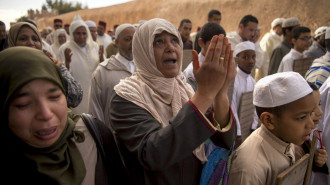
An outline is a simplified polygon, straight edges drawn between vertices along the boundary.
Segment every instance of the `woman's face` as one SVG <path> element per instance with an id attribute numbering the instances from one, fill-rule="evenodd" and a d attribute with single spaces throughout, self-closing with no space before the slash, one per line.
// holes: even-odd
<path id="1" fill-rule="evenodd" d="M 67 120 L 67 104 L 65 96 L 60 87 L 47 80 L 39 79 L 30 82 L 22 87 L 15 95 L 9 106 L 8 121 L 9 127 L 15 135 L 26 143 L 34 147 L 41 148 L 48 147 L 55 143 L 63 131 Z"/>
<path id="2" fill-rule="evenodd" d="M 182 54 L 182 48 L 180 47 L 179 40 L 177 37 L 167 32 L 163 31 L 162 33 L 155 35 L 154 41 L 153 42 L 154 56 L 156 61 L 157 69 L 163 74 L 165 78 L 171 78 L 176 77 L 179 72 L 181 64 Z"/>
<path id="3" fill-rule="evenodd" d="M 34 30 L 29 27 L 24 26 L 24 27 L 21 28 L 18 34 L 15 45 L 18 46 L 25 46 L 35 48 L 41 50 L 42 48 L 41 42 L 38 36 L 34 31 Z"/>

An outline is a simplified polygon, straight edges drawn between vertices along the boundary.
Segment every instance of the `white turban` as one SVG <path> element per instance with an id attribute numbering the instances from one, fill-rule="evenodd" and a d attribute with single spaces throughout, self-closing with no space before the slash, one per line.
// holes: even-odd
<path id="1" fill-rule="evenodd" d="M 245 41 L 243 42 L 242 42 L 236 45 L 234 51 L 234 57 L 235 57 L 240 53 L 243 51 L 247 50 L 251 50 L 255 51 L 255 44 L 249 41 Z"/>
<path id="2" fill-rule="evenodd" d="M 126 29 L 127 28 L 132 27 L 130 28 L 135 28 L 134 25 L 130 24 L 129 24 L 125 23 L 127 24 L 122 24 L 116 28 L 115 34 L 115 38 L 119 38 L 118 37 L 122 31 Z"/>
<path id="3" fill-rule="evenodd" d="M 96 27 L 96 23 L 94 21 L 88 20 L 84 22 L 86 23 L 88 27 Z"/>

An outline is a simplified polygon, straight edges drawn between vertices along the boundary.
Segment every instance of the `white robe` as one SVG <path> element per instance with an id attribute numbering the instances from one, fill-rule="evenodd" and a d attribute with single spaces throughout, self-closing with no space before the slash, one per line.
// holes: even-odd
<path id="1" fill-rule="evenodd" d="M 242 94 L 242 93 L 247 92 L 253 91 L 256 82 L 255 81 L 251 75 L 244 72 L 238 67 L 237 68 L 237 74 L 235 78 L 233 93 L 231 104 L 230 104 L 234 115 L 237 126 L 237 135 L 240 136 L 241 136 L 241 130 L 238 113 L 239 109 L 240 102 Z M 258 125 L 258 117 L 256 113 L 256 111 L 254 111 L 254 120 L 251 129 L 256 129 Z"/>
<path id="2" fill-rule="evenodd" d="M 91 42 L 90 44 L 86 44 L 87 53 L 85 53 L 83 49 L 77 45 L 74 41 L 70 40 L 64 44 L 59 48 L 59 59 L 64 62 L 65 60 L 64 51 L 66 48 L 70 48 L 73 54 L 71 58 L 70 71 L 75 80 L 79 82 L 82 88 L 84 94 L 81 103 L 75 108 L 73 108 L 73 111 L 78 114 L 84 113 L 88 113 L 88 99 L 89 95 L 88 95 L 90 83 L 91 78 L 94 71 L 99 63 L 99 57 L 98 53 L 99 47 L 95 42 Z"/>
<path id="3" fill-rule="evenodd" d="M 304 57 L 303 53 L 301 53 L 292 48 L 289 53 L 284 56 L 280 64 L 278 71 L 279 72 L 293 71 L 293 68 L 294 60 L 304 58 Z"/>
<path id="4" fill-rule="evenodd" d="M 186 68 L 183 72 L 183 73 L 186 78 L 193 78 L 194 80 L 193 67 L 192 61 Z M 198 56 L 200 66 L 201 66 L 203 61 L 205 57 L 205 56 L 200 52 Z"/>
<path id="5" fill-rule="evenodd" d="M 114 86 L 118 84 L 120 80 L 130 76 L 135 70 L 135 66 L 133 61 L 129 61 L 123 57 L 118 53 L 116 56 L 114 55 L 99 64 L 92 76 L 90 89 L 89 96 L 89 110 L 88 112 L 100 120 L 108 126 L 109 126 L 110 114 L 109 115 L 110 107 L 110 100 L 113 90 Z"/>
<path id="6" fill-rule="evenodd" d="M 272 51 L 278 46 L 279 46 L 282 41 L 282 38 L 272 30 L 270 32 L 266 33 L 263 37 L 260 42 L 260 45 L 261 49 L 267 53 L 267 57 L 270 58 L 272 54 Z"/>
<path id="7" fill-rule="evenodd" d="M 329 156 L 330 154 L 330 78 L 328 77 L 326 81 L 323 84 L 320 89 L 321 99 L 321 110 L 322 108 L 324 114 L 323 115 L 321 120 L 318 126 L 319 129 L 323 131 L 321 134 L 322 142 L 325 147 L 328 154 Z M 313 171 L 310 185 L 329 185 L 330 183 L 330 175 L 327 175 L 323 173 L 314 173 Z M 328 160 L 326 162 L 327 166 L 330 167 L 330 160 L 328 156 Z M 320 146 L 316 147 L 320 149 Z"/>
<path id="8" fill-rule="evenodd" d="M 99 41 L 100 45 L 103 45 L 104 49 L 105 50 L 108 45 L 112 42 L 112 38 L 107 34 L 102 35 L 104 36 L 97 35 L 97 41 Z"/>

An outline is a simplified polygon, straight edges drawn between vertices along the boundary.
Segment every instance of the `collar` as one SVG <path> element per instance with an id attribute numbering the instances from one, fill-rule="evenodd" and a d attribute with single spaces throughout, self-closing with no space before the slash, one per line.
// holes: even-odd
<path id="1" fill-rule="evenodd" d="M 250 74 L 249 74 L 245 72 L 241 69 L 239 68 L 241 67 L 237 66 L 237 75 L 241 76 L 245 78 L 248 78 Z"/>
<path id="2" fill-rule="evenodd" d="M 304 54 L 299 52 L 293 48 L 291 48 L 290 52 L 294 57 L 301 58 L 305 55 Z"/>
<path id="3" fill-rule="evenodd" d="M 272 133 L 263 125 L 262 124 L 260 130 L 261 128 L 260 134 L 271 146 L 279 152 L 283 154 L 288 157 L 291 161 L 290 163 L 293 164 L 295 160 L 294 149 L 294 144 L 292 143 L 287 143 L 283 141 L 276 136 Z"/>
<path id="4" fill-rule="evenodd" d="M 116 59 L 126 66 L 127 65 L 128 65 L 132 62 L 134 61 L 132 60 L 130 61 L 128 60 L 124 57 L 118 52 L 115 56 Z"/>
<path id="5" fill-rule="evenodd" d="M 273 36 L 280 38 L 282 37 L 276 33 L 271 29 L 270 32 Z"/>

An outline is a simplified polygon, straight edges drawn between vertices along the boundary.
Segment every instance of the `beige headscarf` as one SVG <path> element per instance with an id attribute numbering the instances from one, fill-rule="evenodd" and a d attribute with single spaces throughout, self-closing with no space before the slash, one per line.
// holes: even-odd
<path id="1" fill-rule="evenodd" d="M 153 42 L 156 34 L 159 34 L 165 31 L 179 38 L 181 49 L 183 46 L 178 30 L 169 22 L 163 19 L 156 18 L 148 21 L 138 27 L 134 35 L 132 44 L 133 50 L 133 57 L 136 67 L 136 71 L 132 76 L 121 81 L 114 89 L 119 96 L 147 110 L 159 123 L 163 127 L 169 126 L 169 120 L 176 115 L 182 107 L 193 95 L 194 91 L 190 85 L 186 81 L 186 79 L 181 71 L 182 65 L 182 49 L 181 52 L 181 58 L 177 59 L 181 66 L 177 76 L 173 78 L 165 78 L 161 72 L 157 68 L 153 48 Z M 197 158 L 203 162 L 207 161 L 204 150 L 204 145 L 202 144 L 193 152 Z"/>
<path id="2" fill-rule="evenodd" d="M 20 31 L 23 26 L 27 26 L 31 28 L 37 35 L 40 42 L 41 42 L 41 36 L 39 32 L 36 27 L 32 24 L 27 22 L 19 22 L 17 23 L 16 23 L 12 26 L 11 27 L 8 34 L 8 41 L 9 47 L 13 47 L 16 46 L 16 42 L 18 35 Z"/>

